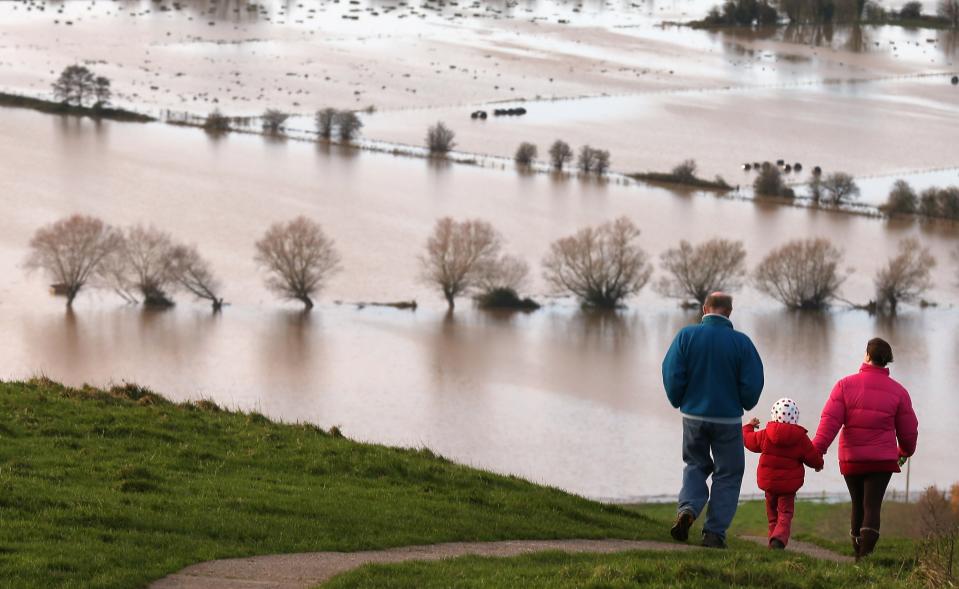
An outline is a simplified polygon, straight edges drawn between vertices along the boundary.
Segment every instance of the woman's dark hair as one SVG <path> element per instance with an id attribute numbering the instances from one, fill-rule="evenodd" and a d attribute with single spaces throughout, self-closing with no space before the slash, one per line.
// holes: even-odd
<path id="1" fill-rule="evenodd" d="M 893 353 L 890 344 L 881 338 L 873 338 L 867 343 L 866 352 L 871 362 L 877 366 L 884 367 L 893 361 Z"/>

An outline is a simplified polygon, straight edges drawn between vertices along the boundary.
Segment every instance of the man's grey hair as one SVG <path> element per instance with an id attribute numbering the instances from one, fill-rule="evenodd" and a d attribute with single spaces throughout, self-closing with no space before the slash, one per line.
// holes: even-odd
<path id="1" fill-rule="evenodd" d="M 733 306 L 733 299 L 731 295 L 721 292 L 715 292 L 708 295 L 704 303 L 704 308 L 716 312 L 726 315 L 728 315 L 732 312 Z"/>

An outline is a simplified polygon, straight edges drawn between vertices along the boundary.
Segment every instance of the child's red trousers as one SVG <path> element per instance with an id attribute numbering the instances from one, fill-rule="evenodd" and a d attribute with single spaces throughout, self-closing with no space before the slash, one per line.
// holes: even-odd
<path id="1" fill-rule="evenodd" d="M 794 510 L 795 494 L 775 494 L 767 491 L 765 495 L 766 497 L 766 506 L 769 529 L 768 537 L 771 541 L 774 537 L 786 545 L 790 536 L 790 531 Z"/>

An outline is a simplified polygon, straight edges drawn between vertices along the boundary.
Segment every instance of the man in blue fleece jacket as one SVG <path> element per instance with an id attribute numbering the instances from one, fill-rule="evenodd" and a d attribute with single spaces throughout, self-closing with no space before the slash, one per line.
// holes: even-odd
<path id="1" fill-rule="evenodd" d="M 686 542 L 690 526 L 709 502 L 708 516 L 703 529 L 702 545 L 725 549 L 727 530 L 736 512 L 745 465 L 742 426 L 743 412 L 757 406 L 764 382 L 762 361 L 749 336 L 735 330 L 729 318 L 732 311 L 732 296 L 717 291 L 709 295 L 705 301 L 701 323 L 684 327 L 674 339 L 664 359 L 662 367 L 664 385 L 669 402 L 681 411 L 683 418 L 683 459 L 685 463 L 682 488 L 679 494 L 677 518 L 671 530 L 672 538 Z M 712 489 L 707 488 L 707 479 L 712 475 Z"/>

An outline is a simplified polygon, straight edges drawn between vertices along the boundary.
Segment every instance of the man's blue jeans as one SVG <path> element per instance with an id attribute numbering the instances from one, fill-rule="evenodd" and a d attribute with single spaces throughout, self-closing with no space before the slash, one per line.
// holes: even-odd
<path id="1" fill-rule="evenodd" d="M 710 422 L 683 417 L 683 459 L 685 463 L 682 488 L 679 495 L 678 510 L 691 512 L 697 519 L 708 502 L 709 508 L 703 530 L 717 534 L 724 539 L 737 509 L 745 463 L 742 429 L 741 425 Z M 706 480 L 712 475 L 712 487 L 710 492 Z"/>

